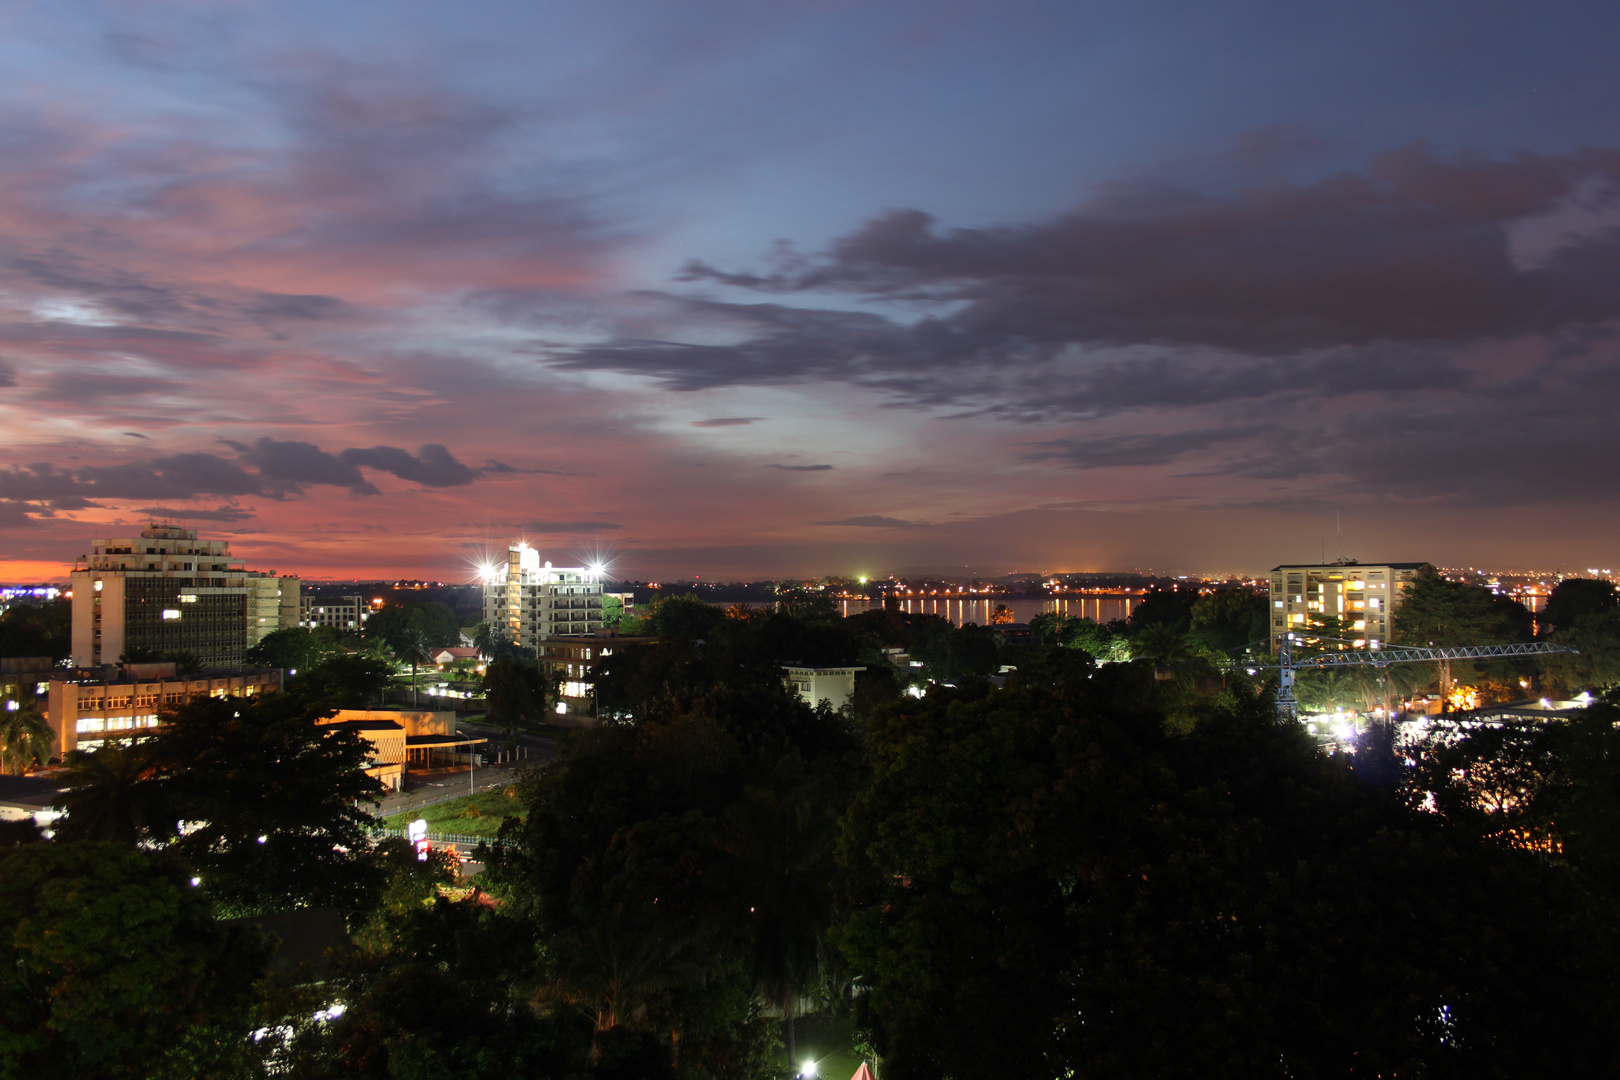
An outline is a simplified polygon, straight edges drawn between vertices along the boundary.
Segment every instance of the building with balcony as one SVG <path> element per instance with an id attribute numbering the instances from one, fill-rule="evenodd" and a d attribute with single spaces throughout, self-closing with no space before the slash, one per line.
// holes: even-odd
<path id="1" fill-rule="evenodd" d="M 600 573 L 595 567 L 554 567 L 550 561 L 541 562 L 540 553 L 523 542 L 510 548 L 506 562 L 483 570 L 483 615 L 492 628 L 514 644 L 535 649 L 543 639 L 559 636 L 593 634 L 603 626 L 603 591 Z"/>
<path id="2" fill-rule="evenodd" d="M 1271 570 L 1269 593 L 1272 649 L 1276 649 L 1280 636 L 1287 632 L 1304 633 L 1311 628 L 1313 614 L 1343 619 L 1344 636 L 1358 646 L 1377 650 L 1387 643 L 1393 628 L 1392 618 L 1402 600 L 1405 586 L 1419 575 L 1428 563 L 1363 564 L 1351 561 L 1333 563 L 1280 565 Z"/>
<path id="3" fill-rule="evenodd" d="M 594 702 L 595 665 L 615 652 L 632 646 L 655 644 L 661 639 L 654 636 L 593 635 L 545 638 L 537 645 L 537 657 L 542 670 L 555 679 L 558 687 L 558 698 L 551 722 L 565 726 L 580 726 L 593 723 L 596 717 Z"/>
<path id="4" fill-rule="evenodd" d="M 81 557 L 70 575 L 72 594 L 72 650 L 75 667 L 87 669 L 115 663 L 131 650 L 148 650 L 156 655 L 191 653 L 204 668 L 237 668 L 243 665 L 246 651 L 272 631 L 299 624 L 299 578 L 247 570 L 230 556 L 227 541 L 200 541 L 195 530 L 153 524 L 133 538 L 93 540 L 91 553 Z"/>

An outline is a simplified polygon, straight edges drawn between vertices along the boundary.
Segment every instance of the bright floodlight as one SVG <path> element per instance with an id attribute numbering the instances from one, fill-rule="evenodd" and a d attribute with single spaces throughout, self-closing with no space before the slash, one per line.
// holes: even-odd
<path id="1" fill-rule="evenodd" d="M 815 1061 L 810 1061 L 802 1064 L 799 1074 L 802 1078 L 815 1078 L 817 1071 Z"/>
<path id="2" fill-rule="evenodd" d="M 598 577 L 602 576 L 605 569 L 604 564 L 600 562 L 592 563 L 589 569 L 592 575 Z"/>

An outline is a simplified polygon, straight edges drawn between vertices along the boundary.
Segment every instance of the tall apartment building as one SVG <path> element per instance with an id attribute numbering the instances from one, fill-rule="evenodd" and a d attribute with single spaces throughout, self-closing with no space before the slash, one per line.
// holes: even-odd
<path id="1" fill-rule="evenodd" d="M 200 541 L 195 530 L 152 524 L 136 538 L 92 540 L 92 553 L 81 557 L 70 575 L 72 594 L 72 651 L 75 665 L 84 669 L 114 663 L 130 649 L 151 649 L 158 653 L 188 652 L 197 656 L 203 668 L 237 668 L 243 665 L 245 652 L 273 630 L 299 624 L 299 578 L 279 577 L 272 572 L 250 571 L 231 558 L 227 541 Z"/>
<path id="2" fill-rule="evenodd" d="M 589 567 L 555 567 L 548 561 L 541 563 L 539 552 L 523 543 L 510 547 L 505 565 L 488 568 L 484 573 L 483 611 L 485 620 L 514 644 L 536 649 L 542 639 L 564 635 L 593 634 L 602 627 L 603 590 L 599 572 Z"/>
<path id="3" fill-rule="evenodd" d="M 1274 568 L 1270 577 L 1271 637 L 1273 650 L 1282 633 L 1307 631 L 1313 614 L 1345 619 L 1346 636 L 1359 646 L 1376 650 L 1386 644 L 1392 631 L 1392 618 L 1402 599 L 1405 584 L 1415 579 L 1427 563 L 1363 564 L 1347 561 L 1339 563 L 1282 565 Z"/>
<path id="4" fill-rule="evenodd" d="M 301 601 L 300 625 L 308 628 L 331 627 L 341 632 L 359 632 L 371 611 L 369 603 L 364 596 L 356 595 L 344 595 L 334 599 L 315 596 L 304 596 Z"/>

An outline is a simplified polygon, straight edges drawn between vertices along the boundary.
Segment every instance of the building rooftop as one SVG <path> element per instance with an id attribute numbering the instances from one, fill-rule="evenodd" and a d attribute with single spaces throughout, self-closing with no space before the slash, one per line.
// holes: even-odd
<path id="1" fill-rule="evenodd" d="M 1384 562 L 1369 560 L 1350 560 L 1311 564 L 1284 564 L 1273 567 L 1273 571 L 1300 569 L 1327 569 L 1348 570 L 1363 567 L 1386 567 L 1394 569 L 1407 569 L 1416 570 L 1433 564 L 1426 562 Z"/>
<path id="2" fill-rule="evenodd" d="M 29 813 L 36 813 L 50 808 L 60 789 L 54 777 L 0 775 L 0 805 L 22 810 Z"/>

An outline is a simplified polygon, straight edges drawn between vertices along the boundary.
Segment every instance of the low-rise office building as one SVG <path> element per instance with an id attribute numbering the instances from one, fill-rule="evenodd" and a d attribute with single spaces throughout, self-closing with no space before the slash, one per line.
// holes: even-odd
<path id="1" fill-rule="evenodd" d="M 341 725 L 358 733 L 373 745 L 372 762 L 366 771 L 392 790 L 401 790 L 405 771 L 412 767 L 426 769 L 481 762 L 476 748 L 485 744 L 486 738 L 461 734 L 456 729 L 454 712 L 445 710 L 343 709 L 319 722 L 330 725 Z"/>
<path id="2" fill-rule="evenodd" d="M 343 633 L 359 633 L 371 611 L 371 606 L 365 597 L 358 595 L 346 595 L 337 597 L 303 596 L 300 602 L 300 625 L 310 629 L 329 627 Z"/>
<path id="3" fill-rule="evenodd" d="M 864 666 L 819 666 L 785 665 L 785 680 L 789 688 L 795 691 L 805 702 L 813 707 L 825 700 L 834 710 L 843 708 L 852 698 L 856 673 L 865 670 Z"/>
<path id="4" fill-rule="evenodd" d="M 277 669 L 226 671 L 205 671 L 179 676 L 172 663 L 151 663 L 58 675 L 50 680 L 47 693 L 47 719 L 53 731 L 52 756 L 59 759 L 74 749 L 95 750 L 108 741 L 128 740 L 148 733 L 158 726 L 158 707 L 182 704 L 198 696 L 247 697 L 281 690 L 283 673 Z"/>

